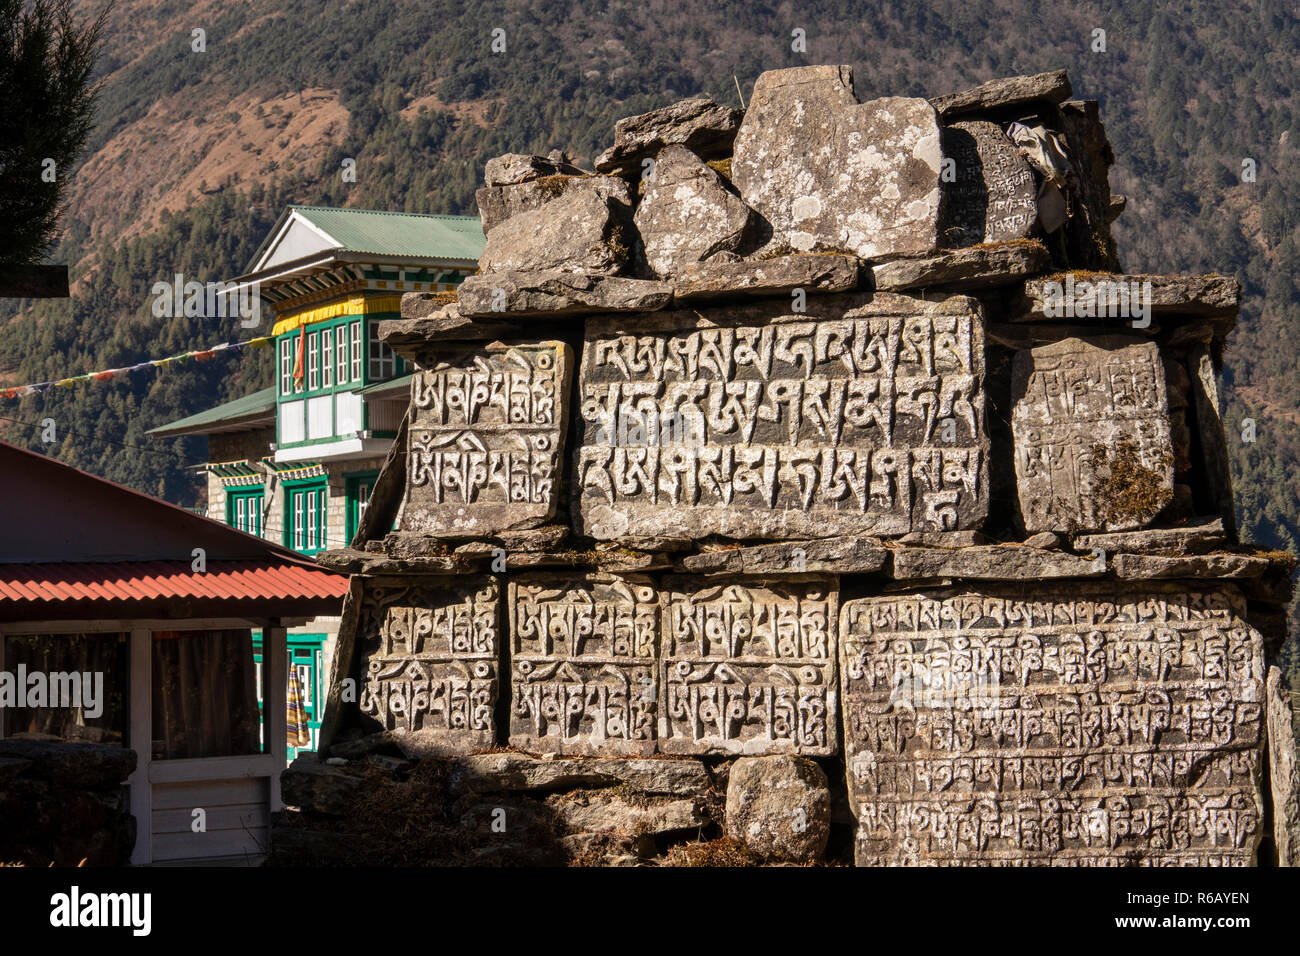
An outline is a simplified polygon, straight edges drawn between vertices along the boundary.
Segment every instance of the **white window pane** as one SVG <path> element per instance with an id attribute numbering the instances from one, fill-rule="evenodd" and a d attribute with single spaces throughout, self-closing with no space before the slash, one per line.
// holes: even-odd
<path id="1" fill-rule="evenodd" d="M 337 353 L 337 378 L 340 385 L 348 382 L 348 360 L 347 325 L 340 325 L 336 330 Z"/>

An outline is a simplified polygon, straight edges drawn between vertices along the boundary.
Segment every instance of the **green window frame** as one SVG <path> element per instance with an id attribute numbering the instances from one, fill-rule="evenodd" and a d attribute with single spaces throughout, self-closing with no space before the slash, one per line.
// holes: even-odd
<path id="1" fill-rule="evenodd" d="M 323 691 L 324 659 L 323 654 L 327 635 L 322 633 L 304 634 L 290 632 L 286 638 L 289 666 L 297 670 L 303 697 L 303 706 L 312 740 L 307 746 L 287 747 L 287 758 L 290 762 L 300 753 L 314 751 L 318 745 L 324 705 Z M 264 742 L 264 655 L 263 632 L 254 629 L 252 636 L 256 674 L 258 714 Z"/>
<path id="2" fill-rule="evenodd" d="M 369 471 L 345 476 L 346 510 L 346 544 L 350 544 L 354 538 L 379 474 L 379 471 Z"/>
<path id="3" fill-rule="evenodd" d="M 265 499 L 263 485 L 226 489 L 226 525 L 261 538 L 264 530 L 263 516 Z"/>
<path id="4" fill-rule="evenodd" d="M 285 483 L 285 506 L 283 543 L 287 547 L 304 554 L 314 554 L 328 548 L 327 509 L 327 480 L 322 477 Z"/>

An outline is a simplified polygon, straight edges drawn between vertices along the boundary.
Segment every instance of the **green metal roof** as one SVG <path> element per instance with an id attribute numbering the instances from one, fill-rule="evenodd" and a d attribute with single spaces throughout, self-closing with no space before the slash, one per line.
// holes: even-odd
<path id="1" fill-rule="evenodd" d="M 393 391 L 403 388 L 408 388 L 414 373 L 400 377 L 369 385 L 357 390 L 357 394 L 364 395 L 379 392 Z"/>
<path id="2" fill-rule="evenodd" d="M 477 260 L 485 247 L 485 239 L 479 217 L 423 214 L 299 205 L 290 205 L 289 209 L 296 212 L 338 242 L 344 251 L 382 255 Z"/>
<path id="3" fill-rule="evenodd" d="M 220 426 L 235 423 L 245 419 L 256 419 L 269 416 L 273 422 L 276 403 L 276 388 L 272 386 L 185 418 L 148 430 L 147 434 L 164 437 L 186 434 L 200 434 L 223 430 Z"/>

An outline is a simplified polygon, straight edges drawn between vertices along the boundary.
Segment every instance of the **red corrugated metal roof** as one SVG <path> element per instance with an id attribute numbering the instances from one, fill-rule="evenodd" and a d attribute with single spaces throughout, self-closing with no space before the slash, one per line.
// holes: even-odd
<path id="1" fill-rule="evenodd" d="M 204 572 L 194 572 L 189 561 L 151 561 L 143 562 L 0 564 L 0 602 L 121 601 L 135 601 L 163 598 L 241 600 L 282 600 L 332 598 L 342 599 L 348 590 L 348 576 L 318 568 L 282 561 L 211 561 Z"/>

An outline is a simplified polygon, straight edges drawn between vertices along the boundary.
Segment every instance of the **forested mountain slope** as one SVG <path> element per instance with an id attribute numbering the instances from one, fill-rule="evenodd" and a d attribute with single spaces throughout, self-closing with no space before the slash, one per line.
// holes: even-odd
<path id="1" fill-rule="evenodd" d="M 240 273 L 285 202 L 472 214 L 484 160 L 501 152 L 564 148 L 587 160 L 610 142 L 614 120 L 702 91 L 734 106 L 762 70 L 812 63 L 852 63 L 859 96 L 940 94 L 1001 75 L 1068 68 L 1077 97 L 1097 98 L 1117 156 L 1111 187 L 1130 201 L 1115 230 L 1128 271 L 1223 271 L 1243 280 L 1247 297 L 1224 371 L 1234 437 L 1244 416 L 1256 419 L 1256 442 L 1232 441 L 1243 529 L 1261 542 L 1300 550 L 1300 169 L 1296 58 L 1300 48 L 1300 21 L 1292 4 L 1268 0 L 1220 8 L 1173 2 L 1079 2 L 1044 13 L 1028 1 L 864 4 L 843 0 L 770 4 L 706 0 L 516 3 L 435 0 L 372 2 L 119 0 L 109 24 L 97 126 L 74 183 L 59 260 L 73 264 L 74 298 L 9 306 L 0 336 L 0 384 L 41 381 L 255 335 L 231 320 L 157 319 L 150 314 L 150 287 L 179 273 L 206 282 Z M 60 441 L 43 445 L 40 429 L 0 420 L 7 437 L 107 477 L 189 505 L 196 501 L 201 440 L 151 441 L 145 430 L 269 383 L 269 352 L 247 351 L 2 404 L 0 415 L 30 423 L 53 417 Z M 356 159 L 356 183 L 339 176 L 343 159 Z M 791 50 L 794 30 L 805 31 L 806 53 Z M 495 30 L 504 31 L 505 52 L 491 52 Z M 1242 181 L 1244 160 L 1256 166 L 1255 182 Z"/>

